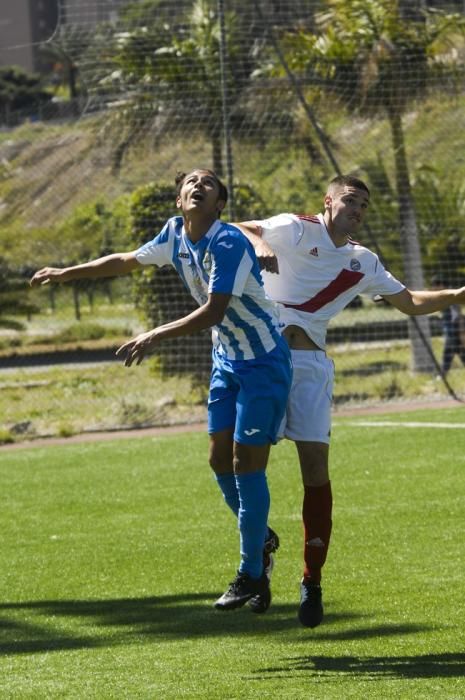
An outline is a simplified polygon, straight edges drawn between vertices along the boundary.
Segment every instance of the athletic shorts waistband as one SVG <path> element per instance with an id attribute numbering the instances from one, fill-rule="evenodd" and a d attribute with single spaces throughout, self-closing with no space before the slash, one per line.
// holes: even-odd
<path id="1" fill-rule="evenodd" d="M 298 349 L 300 350 L 291 349 L 291 354 L 294 355 L 294 354 L 303 357 L 307 357 L 311 356 L 315 359 L 319 358 L 323 356 L 327 356 L 326 350 L 322 350 Z"/>

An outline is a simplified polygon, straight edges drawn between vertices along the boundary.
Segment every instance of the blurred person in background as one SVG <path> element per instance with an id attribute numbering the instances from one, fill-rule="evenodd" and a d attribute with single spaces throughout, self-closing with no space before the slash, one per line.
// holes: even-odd
<path id="1" fill-rule="evenodd" d="M 465 319 L 459 304 L 452 304 L 443 310 L 441 315 L 443 328 L 444 342 L 441 366 L 442 374 L 446 375 L 449 371 L 456 354 L 465 366 Z M 435 275 L 432 280 L 432 286 L 435 288 L 442 288 L 445 284 L 445 280 L 439 275 Z"/>

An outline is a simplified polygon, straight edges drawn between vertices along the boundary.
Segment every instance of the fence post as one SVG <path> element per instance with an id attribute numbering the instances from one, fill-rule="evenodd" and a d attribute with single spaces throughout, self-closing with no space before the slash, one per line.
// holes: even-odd
<path id="1" fill-rule="evenodd" d="M 233 184 L 233 162 L 230 126 L 227 81 L 227 48 L 225 24 L 224 0 L 217 0 L 220 32 L 220 66 L 222 105 L 223 123 L 224 139 L 226 155 L 227 181 L 229 195 L 228 200 L 228 217 L 230 221 L 234 221 L 235 217 L 235 208 Z"/>

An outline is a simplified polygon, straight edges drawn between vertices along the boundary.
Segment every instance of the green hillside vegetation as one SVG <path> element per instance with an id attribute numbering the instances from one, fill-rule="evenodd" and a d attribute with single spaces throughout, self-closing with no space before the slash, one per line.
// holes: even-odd
<path id="1" fill-rule="evenodd" d="M 130 154 L 125 161 L 124 171 L 112 172 L 112 142 L 101 138 L 100 130 L 106 115 L 102 117 L 89 117 L 58 126 L 46 123 L 30 123 L 0 135 L 0 157 L 1 163 L 0 180 L 1 216 L 2 228 L 11 227 L 14 231 L 25 225 L 29 230 L 41 226 L 55 226 L 64 222 L 73 212 L 76 206 L 94 201 L 96 197 L 107 203 L 114 202 L 119 196 L 130 193 L 138 186 L 154 179 L 154 175 L 170 162 L 180 167 L 185 162 L 209 162 L 208 144 L 194 144 L 191 148 L 186 138 L 186 143 L 170 144 L 151 153 L 147 144 Z M 172 182 L 170 170 L 163 183 Z"/>
<path id="2" fill-rule="evenodd" d="M 100 137 L 101 117 L 91 117 L 67 124 L 27 124 L 0 135 L 0 242 L 4 256 L 12 265 L 33 267 L 52 262 L 50 255 L 65 244 L 70 260 L 63 259 L 63 263 L 82 258 L 82 253 L 98 254 L 103 241 L 81 246 L 81 254 L 76 239 L 88 237 L 88 231 L 76 229 L 74 218 L 79 215 L 79 207 L 103 207 L 123 221 L 114 244 L 125 246 L 129 241 L 129 213 L 127 196 L 139 186 L 150 181 L 170 186 L 175 170 L 211 164 L 211 147 L 205 138 L 168 140 L 156 147 L 149 143 L 129 153 L 124 162 L 124 169 L 118 172 L 112 170 L 111 142 Z M 333 174 L 327 167 L 313 163 L 305 149 L 303 135 L 301 143 L 297 137 L 290 143 L 276 137 L 263 144 L 234 140 L 235 181 L 252 186 L 263 205 L 263 213 L 268 214 L 283 210 L 316 212 L 320 210 L 325 181 Z M 465 96 L 428 102 L 406 116 L 405 127 L 408 153 L 412 166 L 414 190 L 421 194 L 422 175 L 428 168 L 428 177 L 444 191 L 456 189 L 465 157 L 463 149 L 457 149 L 457 133 L 450 125 L 460 121 L 465 110 Z M 384 121 L 345 119 L 340 116 L 325 119 L 330 137 L 336 148 L 341 168 L 345 171 L 358 171 L 374 180 L 384 178 L 392 193 L 392 155 L 386 143 L 386 125 Z M 381 248 L 388 246 L 386 257 L 398 262 L 392 252 L 398 242 L 396 209 L 388 189 L 379 194 L 375 190 L 371 226 L 382 230 Z M 417 198 L 419 220 L 430 218 L 431 210 L 428 202 L 424 213 L 422 198 Z M 75 244 L 71 246 L 64 239 L 71 228 Z M 464 210 L 454 213 L 465 223 Z M 354 134 L 361 147 L 354 150 Z M 300 131 L 310 130 L 304 122 Z"/>

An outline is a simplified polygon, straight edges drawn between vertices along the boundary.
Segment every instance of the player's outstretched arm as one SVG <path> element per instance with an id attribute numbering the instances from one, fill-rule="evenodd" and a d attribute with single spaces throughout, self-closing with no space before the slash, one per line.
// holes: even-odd
<path id="1" fill-rule="evenodd" d="M 126 253 L 119 253 L 113 254 L 96 259 L 80 265 L 62 268 L 45 267 L 37 271 L 30 280 L 30 286 L 35 286 L 44 285 L 50 283 L 64 283 L 72 280 L 119 276 L 127 274 L 140 266 L 135 256 L 135 252 L 130 252 Z"/>
<path id="2" fill-rule="evenodd" d="M 274 251 L 271 247 L 262 237 L 262 230 L 259 224 L 253 221 L 247 221 L 233 224 L 240 229 L 253 245 L 261 269 L 274 273 L 279 273 L 279 267 L 277 257 Z"/>
<path id="3" fill-rule="evenodd" d="M 125 366 L 130 366 L 135 362 L 138 366 L 145 356 L 151 352 L 161 340 L 189 335 L 198 331 L 206 329 L 218 324 L 223 320 L 231 295 L 229 294 L 212 293 L 205 304 L 194 311 L 190 314 L 175 321 L 165 324 L 145 333 L 140 334 L 124 344 L 116 351 L 116 355 L 124 359 Z"/>
<path id="4" fill-rule="evenodd" d="M 384 296 L 385 300 L 399 310 L 404 313 L 411 316 L 416 315 L 423 315 L 441 311 L 453 304 L 465 304 L 465 287 L 455 289 L 429 290 L 412 291 L 406 288 L 397 294 Z"/>

